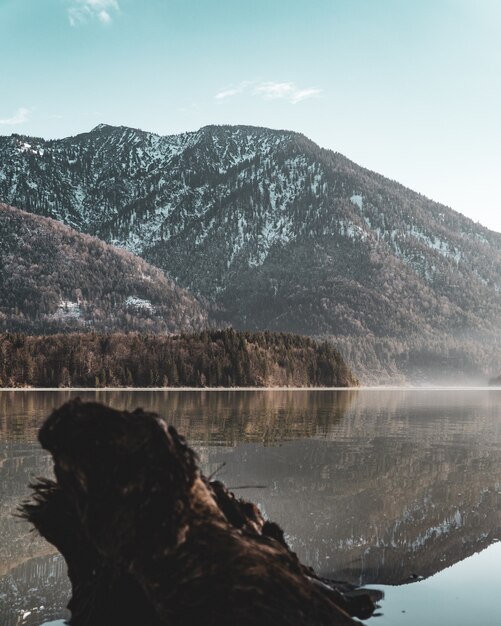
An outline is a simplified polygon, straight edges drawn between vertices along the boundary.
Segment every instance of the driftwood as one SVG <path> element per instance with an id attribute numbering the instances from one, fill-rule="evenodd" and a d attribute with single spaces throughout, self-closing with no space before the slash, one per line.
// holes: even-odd
<path id="1" fill-rule="evenodd" d="M 168 427 L 157 415 L 139 410 L 124 413 L 96 403 L 85 403 L 75 400 L 54 411 L 38 432 L 41 445 L 53 455 L 56 481 L 41 478 L 34 486 L 33 500 L 23 505 L 23 515 L 61 552 L 67 563 L 73 593 L 69 605 L 72 626 L 314 626 L 355 624 L 351 616 L 366 618 L 373 613 L 378 594 L 317 577 L 312 569 L 302 565 L 287 545 L 279 525 L 264 520 L 258 506 L 235 497 L 221 482 L 208 480 L 198 469 L 195 454 L 173 427 Z"/>

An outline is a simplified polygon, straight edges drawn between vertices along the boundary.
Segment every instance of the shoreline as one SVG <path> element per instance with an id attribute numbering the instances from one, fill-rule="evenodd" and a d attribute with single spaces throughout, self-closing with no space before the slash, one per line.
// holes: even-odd
<path id="1" fill-rule="evenodd" d="M 501 386 L 466 386 L 462 385 L 454 386 L 389 386 L 382 386 L 338 387 L 202 387 L 108 387 L 98 388 L 92 387 L 88 388 L 72 387 L 0 387 L 0 392 L 6 391 L 25 392 L 143 392 L 241 392 L 247 391 L 256 392 L 291 391 L 295 392 L 302 391 L 306 392 L 311 391 L 393 391 L 501 391 Z"/>

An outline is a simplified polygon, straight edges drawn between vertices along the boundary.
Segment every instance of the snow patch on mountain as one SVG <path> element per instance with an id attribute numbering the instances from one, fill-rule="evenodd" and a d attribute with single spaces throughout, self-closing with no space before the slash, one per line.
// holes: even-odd
<path id="1" fill-rule="evenodd" d="M 153 311 L 153 306 L 150 300 L 145 299 L 134 296 L 127 296 L 125 303 L 128 308 L 140 309 L 144 309 L 149 311 Z"/>
<path id="2" fill-rule="evenodd" d="M 82 314 L 79 302 L 75 302 L 68 300 L 61 300 L 58 305 L 57 311 L 51 316 L 55 319 L 57 319 L 74 318 L 72 319 L 80 318 Z"/>
<path id="3" fill-rule="evenodd" d="M 453 247 L 446 241 L 436 237 L 425 234 L 414 226 L 411 226 L 408 232 L 409 235 L 421 241 L 430 248 L 437 251 L 443 256 L 451 259 L 458 263 L 461 259 L 461 252 Z"/>
<path id="4" fill-rule="evenodd" d="M 361 211 L 363 207 L 363 196 L 361 195 L 355 194 L 350 197 L 351 202 L 358 207 Z"/>

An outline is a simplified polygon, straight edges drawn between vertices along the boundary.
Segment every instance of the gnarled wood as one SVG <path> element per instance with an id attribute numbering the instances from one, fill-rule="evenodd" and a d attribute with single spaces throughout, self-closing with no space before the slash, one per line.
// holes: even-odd
<path id="1" fill-rule="evenodd" d="M 96 403 L 72 401 L 52 413 L 39 431 L 40 444 L 53 455 L 56 481 L 41 479 L 34 486 L 33 500 L 23 506 L 23 513 L 46 539 L 58 548 L 66 560 L 73 589 L 71 626 L 158 626 L 297 626 L 352 625 L 352 616 L 370 617 L 377 594 L 320 578 L 289 549 L 279 526 L 264 520 L 257 506 L 235 497 L 221 482 L 208 480 L 198 469 L 195 454 L 173 427 L 168 427 L 157 415 L 139 410 L 124 413 Z"/>

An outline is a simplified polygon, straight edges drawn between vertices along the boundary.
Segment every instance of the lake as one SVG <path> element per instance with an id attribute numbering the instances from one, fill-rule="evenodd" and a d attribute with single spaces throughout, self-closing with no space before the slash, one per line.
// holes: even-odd
<path id="1" fill-rule="evenodd" d="M 183 433 L 197 450 L 204 472 L 214 473 L 241 496 L 256 501 L 269 518 L 284 526 L 289 542 L 302 560 L 314 567 L 320 574 L 384 589 L 386 598 L 381 602 L 380 616 L 366 622 L 378 626 L 499 625 L 498 593 L 501 586 L 501 474 L 501 390 L 186 391 L 0 391 L 0 623 L 4 626 L 24 625 L 33 626 L 67 616 L 64 608 L 70 592 L 63 559 L 14 515 L 17 506 L 29 493 L 28 484 L 35 476 L 50 475 L 52 462 L 36 442 L 37 429 L 52 408 L 75 396 L 102 401 L 118 408 L 134 409 L 139 406 L 158 412 Z"/>

